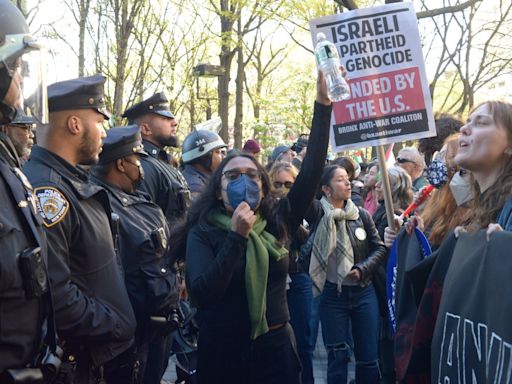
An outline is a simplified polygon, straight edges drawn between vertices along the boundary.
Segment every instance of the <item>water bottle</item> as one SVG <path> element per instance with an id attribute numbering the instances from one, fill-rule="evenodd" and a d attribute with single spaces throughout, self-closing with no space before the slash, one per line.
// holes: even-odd
<path id="1" fill-rule="evenodd" d="M 315 55 L 317 63 L 317 67 L 321 70 L 324 75 L 327 85 L 329 98 L 333 101 L 347 100 L 350 96 L 350 92 L 349 87 L 346 81 L 343 77 L 340 70 L 340 61 L 338 52 L 334 44 L 327 40 L 324 33 L 321 32 L 317 34 L 317 43 L 315 49 Z"/>

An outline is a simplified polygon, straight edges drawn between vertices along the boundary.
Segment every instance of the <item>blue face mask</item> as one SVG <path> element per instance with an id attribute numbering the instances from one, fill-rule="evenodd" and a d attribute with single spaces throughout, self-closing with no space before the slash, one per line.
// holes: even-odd
<path id="1" fill-rule="evenodd" d="M 257 207 L 260 201 L 260 188 L 257 183 L 246 176 L 242 174 L 235 180 L 228 183 L 226 191 L 227 193 L 228 201 L 232 208 L 236 209 L 241 202 L 246 201 L 250 208 L 254 211 Z"/>

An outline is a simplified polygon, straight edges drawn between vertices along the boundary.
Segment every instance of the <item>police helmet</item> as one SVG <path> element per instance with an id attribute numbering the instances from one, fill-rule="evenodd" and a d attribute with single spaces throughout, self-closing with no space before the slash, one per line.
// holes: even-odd
<path id="1" fill-rule="evenodd" d="M 227 146 L 222 139 L 216 132 L 205 130 L 195 130 L 188 135 L 184 140 L 182 147 L 182 160 L 184 164 L 189 163 L 219 148 L 223 148 Z"/>
<path id="2" fill-rule="evenodd" d="M 8 0 L 0 0 L 0 119 L 0 123 L 8 123 L 16 117 L 17 107 L 22 108 L 27 115 L 33 116 L 42 123 L 47 123 L 47 107 L 46 88 L 41 57 L 41 47 L 30 34 L 27 22 L 19 9 Z M 13 81 L 17 82 L 17 88 L 21 88 L 21 95 L 8 96 L 8 91 Z"/>

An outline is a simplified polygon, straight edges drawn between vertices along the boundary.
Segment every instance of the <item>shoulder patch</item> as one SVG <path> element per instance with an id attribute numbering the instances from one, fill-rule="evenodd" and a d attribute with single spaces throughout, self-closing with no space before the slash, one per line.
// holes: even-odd
<path id="1" fill-rule="evenodd" d="M 69 202 L 59 190 L 53 187 L 40 187 L 33 189 L 37 200 L 37 208 L 43 219 L 43 223 L 46 227 L 50 227 L 56 224 L 64 218 L 69 209 Z"/>

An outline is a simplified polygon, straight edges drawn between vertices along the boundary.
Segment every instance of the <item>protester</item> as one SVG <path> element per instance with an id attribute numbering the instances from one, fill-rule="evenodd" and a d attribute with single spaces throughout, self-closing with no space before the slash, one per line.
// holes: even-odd
<path id="1" fill-rule="evenodd" d="M 356 382 L 377 383 L 379 379 L 378 350 L 379 307 L 375 290 L 371 281 L 373 273 L 386 255 L 386 249 L 379 236 L 369 213 L 362 208 L 358 207 L 350 200 L 351 190 L 350 182 L 346 170 L 338 165 L 330 165 L 325 168 L 320 182 L 322 197 L 316 214 L 317 220 L 311 257 L 310 270 L 315 295 L 321 294 L 321 300 L 319 309 L 323 336 L 328 353 L 328 367 L 327 380 L 329 384 L 347 382 L 347 366 L 350 356 L 349 333 L 350 328 L 353 339 L 356 364 Z"/>
<path id="2" fill-rule="evenodd" d="M 261 151 L 261 148 L 257 141 L 253 139 L 248 139 L 245 143 L 243 147 L 243 150 L 254 155 L 254 156 L 258 155 Z"/>
<path id="3" fill-rule="evenodd" d="M 296 152 L 296 156 L 292 159 L 292 164 L 299 170 L 300 170 L 302 163 L 303 160 L 307 152 L 307 147 L 309 138 L 309 134 L 301 134 L 297 140 L 291 147 L 292 151 Z"/>
<path id="4" fill-rule="evenodd" d="M 441 162 L 445 164 L 448 176 L 446 183 L 439 189 L 433 191 L 426 203 L 421 215 L 416 214 L 408 221 L 406 225 L 408 233 L 411 234 L 414 227 L 418 226 L 420 230 L 424 231 L 429 241 L 432 250 L 437 249 L 447 234 L 457 227 L 468 223 L 470 212 L 468 205 L 472 195 L 471 190 L 470 176 L 468 172 L 460 168 L 454 161 L 456 155 L 459 147 L 458 143 L 459 133 L 450 136 L 446 139 L 444 145 L 432 162 Z M 386 245 L 391 247 L 400 227 L 395 224 L 395 228 L 386 227 L 384 236 Z"/>
<path id="5" fill-rule="evenodd" d="M 294 159 L 294 154 L 290 147 L 285 145 L 280 145 L 276 147 L 275 147 L 272 153 L 271 158 L 271 159 L 273 163 L 281 161 L 286 162 L 290 162 Z"/>
<path id="6" fill-rule="evenodd" d="M 419 140 L 418 150 L 424 157 L 426 164 L 429 165 L 432 160 L 436 152 L 440 151 L 444 144 L 447 137 L 455 133 L 458 133 L 460 128 L 464 124 L 462 120 L 448 113 L 439 113 L 434 116 L 437 136 L 425 138 Z"/>
<path id="7" fill-rule="evenodd" d="M 294 332 L 297 344 L 297 349 L 302 367 L 302 384 L 310 384 L 314 382 L 313 369 L 313 354 L 314 346 L 312 342 L 311 322 L 313 299 L 312 284 L 309 272 L 310 248 L 308 244 L 309 231 L 302 224 L 292 237 L 289 249 L 289 266 L 288 270 L 291 280 L 287 294 L 288 306 L 290 313 L 290 323 Z M 269 177 L 274 189 L 273 194 L 278 199 L 286 196 L 295 182 L 298 174 L 297 168 L 289 163 L 279 162 L 274 164 L 269 173 Z M 304 221 L 312 221 L 307 213 Z M 314 200 L 313 204 L 318 201 Z"/>
<path id="8" fill-rule="evenodd" d="M 311 140 L 316 143 L 314 150 L 310 150 L 303 164 L 303 169 L 286 197 L 276 201 L 271 194 L 271 184 L 265 171 L 253 156 L 240 152 L 230 153 L 213 174 L 204 192 L 194 203 L 185 222 L 172 237 L 173 251 L 178 256 L 186 253 L 186 267 L 187 285 L 193 301 L 198 305 L 200 324 L 198 367 L 199 382 L 211 384 L 222 383 L 300 383 L 300 366 L 293 340 L 293 334 L 288 322 L 289 318 L 285 291 L 288 268 L 287 250 L 283 247 L 301 224 L 308 206 L 313 199 L 327 151 L 331 109 L 323 76 L 319 74 Z"/>
<path id="9" fill-rule="evenodd" d="M 339 157 L 333 160 L 330 164 L 342 166 L 346 171 L 349 177 L 351 184 L 351 200 L 359 207 L 363 207 L 363 199 L 362 195 L 363 189 L 363 185 L 357 178 L 360 172 L 360 167 L 353 159 L 349 157 L 343 156 L 344 157 Z"/>
<path id="10" fill-rule="evenodd" d="M 469 229 L 487 228 L 489 232 L 497 230 L 512 230 L 512 218 L 510 209 L 512 193 L 512 104 L 502 101 L 487 101 L 476 107 L 471 113 L 467 123 L 460 129 L 459 148 L 454 160 L 461 167 L 470 171 L 475 181 L 475 186 L 471 222 Z"/>
<path id="11" fill-rule="evenodd" d="M 422 175 L 426 167 L 425 161 L 423 157 L 415 147 L 403 147 L 399 152 L 397 156 L 395 165 L 401 167 L 408 173 L 411 178 L 412 182 L 412 187 L 414 192 L 418 192 L 424 186 L 428 185 L 428 180 Z"/>
<path id="12" fill-rule="evenodd" d="M 379 167 L 377 163 L 372 163 L 368 165 L 368 171 L 365 175 L 364 179 L 365 195 L 364 199 L 363 206 L 372 216 L 377 209 L 379 204 L 375 189 L 375 186 L 377 182 L 377 176 L 379 171 Z"/>
<path id="13" fill-rule="evenodd" d="M 395 214 L 401 214 L 413 200 L 413 194 L 411 178 L 407 172 L 400 167 L 393 166 L 388 169 L 388 176 L 391 190 L 391 194 L 393 205 L 393 210 Z M 384 198 L 383 183 L 381 179 L 376 183 L 375 192 L 379 202 L 379 206 L 373 216 L 373 220 L 381 238 L 384 238 L 384 233 L 385 229 L 388 225 L 386 214 L 386 208 L 384 202 Z"/>

